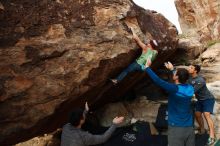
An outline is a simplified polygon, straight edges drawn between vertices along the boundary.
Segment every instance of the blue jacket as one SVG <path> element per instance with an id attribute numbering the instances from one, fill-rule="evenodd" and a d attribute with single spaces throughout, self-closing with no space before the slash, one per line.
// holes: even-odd
<path id="1" fill-rule="evenodd" d="M 167 82 L 161 79 L 148 67 L 147 69 L 146 67 L 146 71 L 152 80 L 158 85 L 164 89 L 169 93 L 168 102 L 168 124 L 169 126 L 182 127 L 189 127 L 193 126 L 193 115 L 191 103 L 191 100 L 194 93 L 194 88 L 189 84 L 175 84 Z"/>

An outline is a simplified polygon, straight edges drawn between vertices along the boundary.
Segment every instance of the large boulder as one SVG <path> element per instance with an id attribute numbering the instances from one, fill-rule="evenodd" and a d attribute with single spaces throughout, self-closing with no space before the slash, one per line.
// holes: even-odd
<path id="1" fill-rule="evenodd" d="M 207 50 L 201 54 L 198 60 L 202 65 L 203 67 L 201 71 L 201 74 L 204 75 L 207 81 L 207 82 L 211 83 L 214 82 L 218 82 L 220 79 L 220 48 L 220 43 L 217 43 L 207 48 Z M 213 87 L 215 86 L 213 83 Z"/>
<path id="2" fill-rule="evenodd" d="M 184 57 L 184 59 L 193 60 L 195 59 L 204 52 L 205 48 L 203 44 L 199 42 L 200 41 L 196 38 L 190 37 L 192 38 L 180 38 L 178 42 L 177 48 L 177 52 L 178 51 L 182 53 L 178 55 Z"/>
<path id="3" fill-rule="evenodd" d="M 114 77 L 120 72 L 139 55 L 140 51 L 131 39 L 131 34 L 128 28 L 132 26 L 139 35 L 142 40 L 153 38 L 159 41 L 160 46 L 158 58 L 152 66 L 157 67 L 175 52 L 175 47 L 177 43 L 177 32 L 174 26 L 165 18 L 160 14 L 139 7 L 129 0 L 121 0 L 113 1 L 109 0 L 99 1 L 93 1 L 83 0 L 79 1 L 65 0 L 25 0 L 19 1 L 11 0 L 1 1 L 0 18 L 0 84 L 0 145 L 8 145 L 13 144 L 43 133 L 52 131 L 62 126 L 67 119 L 69 111 L 73 108 L 83 106 L 86 99 L 92 107 L 96 108 L 122 95 L 135 85 L 141 78 L 146 77 L 142 74 L 134 74 L 131 76 L 132 80 L 126 80 L 116 88 L 106 81 L 110 78 Z"/>
<path id="4" fill-rule="evenodd" d="M 209 47 L 206 51 L 201 54 L 200 58 L 203 63 L 207 63 L 207 62 L 211 63 L 212 62 L 217 61 L 220 54 L 220 43 L 217 43 Z"/>

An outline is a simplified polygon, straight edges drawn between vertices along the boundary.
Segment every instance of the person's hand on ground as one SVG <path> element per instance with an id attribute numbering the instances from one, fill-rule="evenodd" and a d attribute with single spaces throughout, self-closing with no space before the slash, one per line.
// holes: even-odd
<path id="1" fill-rule="evenodd" d="M 87 101 L 85 104 L 85 109 L 88 113 L 89 110 L 89 107 Z"/>
<path id="2" fill-rule="evenodd" d="M 121 124 L 123 122 L 124 118 L 125 117 L 115 117 L 113 120 L 113 124 Z"/>
<path id="3" fill-rule="evenodd" d="M 164 64 L 166 68 L 170 70 L 174 70 L 174 67 L 172 63 L 168 61 L 169 62 L 165 62 Z"/>

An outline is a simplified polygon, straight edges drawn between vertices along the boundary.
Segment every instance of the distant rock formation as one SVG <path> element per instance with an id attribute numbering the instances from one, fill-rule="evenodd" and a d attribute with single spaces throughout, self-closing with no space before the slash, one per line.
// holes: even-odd
<path id="1" fill-rule="evenodd" d="M 175 0 L 175 4 L 179 15 L 179 19 L 181 28 L 184 34 L 191 36 L 195 36 L 199 38 L 201 42 L 206 42 L 210 40 L 219 40 L 220 36 L 220 1 L 218 0 L 205 0 L 207 1 L 201 0 Z"/>

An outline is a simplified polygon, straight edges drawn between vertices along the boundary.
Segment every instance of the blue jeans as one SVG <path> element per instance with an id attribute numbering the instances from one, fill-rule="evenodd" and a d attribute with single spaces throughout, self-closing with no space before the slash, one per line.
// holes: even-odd
<path id="1" fill-rule="evenodd" d="M 141 66 L 142 65 L 140 65 L 135 61 L 127 67 L 119 76 L 117 76 L 116 80 L 119 81 L 123 80 L 123 79 L 128 73 L 136 71 L 140 71 L 138 70 L 142 71 Z"/>

